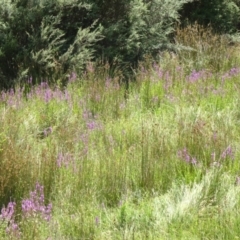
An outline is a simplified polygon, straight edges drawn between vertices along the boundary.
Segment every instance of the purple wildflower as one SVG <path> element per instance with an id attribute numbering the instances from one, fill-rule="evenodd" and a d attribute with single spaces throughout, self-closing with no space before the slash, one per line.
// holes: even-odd
<path id="1" fill-rule="evenodd" d="M 153 68 L 157 75 L 159 79 L 163 79 L 162 78 L 164 74 L 163 70 L 161 69 L 159 65 L 155 62 L 154 61 Z"/>
<path id="2" fill-rule="evenodd" d="M 91 130 L 99 129 L 100 126 L 99 125 L 96 121 L 91 121 L 86 124 L 88 129 Z"/>
<path id="3" fill-rule="evenodd" d="M 30 192 L 30 198 L 22 201 L 22 210 L 24 217 L 34 217 L 40 215 L 41 215 L 44 220 L 49 221 L 50 221 L 52 209 L 52 204 L 50 204 L 47 206 L 45 206 L 44 201 L 44 188 L 38 183 L 37 183 L 33 192 Z"/>
<path id="4" fill-rule="evenodd" d="M 6 208 L 4 207 L 1 209 L 0 222 L 6 222 L 7 226 L 6 231 L 7 233 L 19 238 L 20 236 L 20 232 L 19 227 L 17 223 L 15 223 L 14 218 L 15 209 L 16 203 L 14 202 L 9 202 L 7 207 Z"/>
<path id="5" fill-rule="evenodd" d="M 177 154 L 179 158 L 183 160 L 187 163 L 189 163 L 193 165 L 196 165 L 197 163 L 197 159 L 195 157 L 191 157 L 191 155 L 189 154 L 187 149 L 185 148 L 181 150 L 179 150 Z"/>
<path id="6" fill-rule="evenodd" d="M 234 77 L 240 74 L 240 68 L 233 68 L 231 69 L 227 72 L 222 75 L 222 84 L 225 80 L 226 79 L 233 77 Z"/>
<path id="7" fill-rule="evenodd" d="M 8 227 L 6 228 L 6 232 L 7 234 L 11 234 L 13 236 L 17 238 L 21 238 L 20 237 L 21 234 L 20 229 L 17 223 L 14 222 L 14 220 L 10 220 Z"/>
<path id="8" fill-rule="evenodd" d="M 233 69 L 230 69 L 229 74 L 230 78 L 232 76 L 235 76 L 239 74 L 240 72 L 240 68 L 232 68 Z"/>
<path id="9" fill-rule="evenodd" d="M 13 218 L 14 214 L 14 209 L 16 205 L 16 203 L 14 202 L 9 202 L 7 207 L 5 208 L 4 206 L 1 210 L 0 220 L 1 218 L 4 221 L 9 221 Z"/>
<path id="10" fill-rule="evenodd" d="M 74 160 L 71 154 L 70 153 L 62 154 L 64 153 L 59 153 L 57 159 L 57 165 L 59 168 L 63 166 L 66 168 L 72 163 L 74 162 Z"/>
<path id="11" fill-rule="evenodd" d="M 191 74 L 187 77 L 187 80 L 192 83 L 193 83 L 201 79 L 206 79 L 206 78 L 211 76 L 211 73 L 208 73 L 204 70 L 199 71 L 193 70 Z"/>
<path id="12" fill-rule="evenodd" d="M 46 82 L 41 82 L 40 87 L 42 89 L 47 89 L 48 87 L 48 83 Z"/>
<path id="13" fill-rule="evenodd" d="M 232 159 L 234 159 L 234 154 L 231 146 L 230 145 L 222 152 L 221 157 L 222 159 L 226 159 L 228 157 Z"/>

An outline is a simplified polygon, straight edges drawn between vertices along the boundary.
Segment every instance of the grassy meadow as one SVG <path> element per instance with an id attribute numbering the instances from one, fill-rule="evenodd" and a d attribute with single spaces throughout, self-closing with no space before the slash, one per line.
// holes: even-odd
<path id="1" fill-rule="evenodd" d="M 50 86 L 45 82 L 35 86 L 31 86 L 31 78 L 25 87 L 0 93 L 0 203 L 2 208 L 0 218 L 0 239 L 72 240 L 89 239 L 100 240 L 163 239 L 240 239 L 240 71 L 240 48 L 236 45 L 229 45 L 226 37 L 212 34 L 209 29 L 194 26 L 177 30 L 176 41 L 180 44 L 189 46 L 177 54 L 163 52 L 159 61 L 152 62 L 148 59 L 140 64 L 135 76 L 136 80 L 130 83 L 127 90 L 121 82 L 121 72 L 110 79 L 108 65 L 98 69 L 91 62 L 82 76 L 71 75 L 68 84 L 64 89 L 57 86 Z"/>

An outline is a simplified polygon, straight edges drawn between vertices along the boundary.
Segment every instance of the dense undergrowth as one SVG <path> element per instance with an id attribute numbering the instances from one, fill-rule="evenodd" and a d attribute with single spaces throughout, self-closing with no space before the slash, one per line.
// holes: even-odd
<path id="1" fill-rule="evenodd" d="M 81 76 L 72 75 L 66 88 L 50 87 L 45 81 L 37 86 L 31 86 L 31 78 L 25 87 L 1 93 L 0 118 L 0 203 L 3 207 L 0 216 L 0 239 L 174 239 L 237 239 L 240 235 L 240 194 L 239 150 L 240 92 L 240 63 L 238 46 L 229 46 L 226 38 L 212 34 L 210 30 L 204 30 L 194 25 L 191 31 L 196 34 L 189 34 L 190 29 L 178 29 L 176 39 L 181 45 L 187 43 L 190 48 L 176 54 L 166 52 L 161 54 L 160 62 L 152 62 L 148 59 L 140 65 L 136 75 L 136 81 L 129 84 L 128 89 L 121 85 L 121 73 L 110 79 L 107 65 L 100 69 L 89 63 L 87 72 Z"/>

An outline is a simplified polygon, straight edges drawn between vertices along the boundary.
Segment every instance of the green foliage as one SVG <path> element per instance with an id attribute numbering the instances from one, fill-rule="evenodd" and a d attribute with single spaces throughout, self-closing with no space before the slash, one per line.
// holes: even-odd
<path id="1" fill-rule="evenodd" d="M 182 20 L 188 20 L 192 23 L 197 22 L 206 26 L 206 25 L 210 24 L 213 26 L 214 30 L 219 32 L 226 33 L 231 33 L 235 32 L 239 29 L 240 17 L 240 1 L 238 0 L 202 0 L 200 1 L 194 1 L 185 5 L 182 12 Z"/>
<path id="2" fill-rule="evenodd" d="M 161 50 L 172 49 L 174 45 L 170 41 L 171 35 L 174 31 L 174 25 L 179 19 L 179 11 L 185 3 L 192 1 L 190 0 L 183 0 L 179 1 L 167 0 L 161 0 L 149 1 L 145 0 L 117 1 L 111 0 L 113 1 L 93 1 L 95 8 L 93 6 L 93 14 L 98 16 L 103 27 L 103 34 L 105 38 L 97 44 L 96 48 L 99 55 L 111 62 L 116 62 L 120 64 L 125 75 L 130 69 L 129 67 L 136 66 L 139 60 L 142 60 L 145 55 L 157 55 Z"/>
<path id="3" fill-rule="evenodd" d="M 179 12 L 183 5 L 193 0 L 183 0 L 179 1 L 169 0 L 156 0 L 152 1 L 144 0 L 125 0 L 117 1 L 113 0 L 109 1 L 100 0 L 96 1 L 91 0 L 65 1 L 60 0 L 56 1 L 44 0 L 39 0 L 35 1 L 29 0 L 17 0 L 12 2 L 8 1 L 0 7 L 0 30 L 1 34 L 0 47 L 0 74 L 2 81 L 2 87 L 7 88 L 13 86 L 17 77 L 23 82 L 28 78 L 32 77 L 34 82 L 39 82 L 43 79 L 50 81 L 56 81 L 62 78 L 66 80 L 71 71 L 82 72 L 87 62 L 93 59 L 97 60 L 102 59 L 110 62 L 111 67 L 117 65 L 122 71 L 125 78 L 132 72 L 132 67 L 136 67 L 139 60 L 143 59 L 145 55 L 156 56 L 160 51 L 175 48 L 171 38 L 174 31 L 174 25 L 179 19 Z"/>
<path id="4" fill-rule="evenodd" d="M 1 87 L 8 88 L 13 86 L 16 77 L 20 77 L 20 81 L 32 77 L 34 82 L 39 82 L 43 80 L 53 81 L 59 78 L 66 78 L 69 73 L 80 70 L 92 57 L 93 51 L 91 45 L 100 39 L 100 32 L 99 28 L 92 29 L 92 22 L 85 26 L 81 19 L 75 24 L 71 24 L 77 16 L 85 16 L 90 8 L 90 6 L 82 1 L 46 1 L 19 0 L 11 2 L 9 1 L 1 5 L 0 10 L 0 28 L 1 38 L 0 43 Z"/>
<path id="5" fill-rule="evenodd" d="M 219 30 L 230 33 L 234 32 L 238 27 L 240 15 L 240 0 L 227 1 L 217 0 L 205 1 L 181 0 L 177 1 L 173 0 L 112 0 L 108 1 L 104 0 L 59 0 L 55 1 L 47 0 L 16 0 L 14 1 L 5 1 L 0 7 L 0 75 L 2 88 L 9 88 L 15 85 L 17 77 L 23 84 L 30 76 L 34 82 L 39 82 L 43 79 L 52 82 L 66 80 L 73 70 L 80 74 L 91 59 L 97 62 L 110 62 L 111 73 L 121 70 L 125 80 L 131 77 L 132 71 L 145 56 L 159 56 L 159 52 L 165 50 L 176 50 L 177 48 L 173 40 L 173 34 L 175 30 L 175 23 L 180 21 L 180 12 L 182 16 L 182 20 L 197 21 L 201 24 L 212 24 L 214 31 Z"/>
<path id="6" fill-rule="evenodd" d="M 88 72 L 78 81 L 72 82 L 62 91 L 57 88 L 51 88 L 46 83 L 32 87 L 27 95 L 23 95 L 23 90 L 16 87 L 16 94 L 12 91 L 2 93 L 0 105 L 1 120 L 0 129 L 0 165 L 1 169 L 0 186 L 0 207 L 12 200 L 16 202 L 16 209 L 13 220 L 18 224 L 22 239 L 146 239 L 233 239 L 239 235 L 239 195 L 240 191 L 239 164 L 239 149 L 240 91 L 240 68 L 219 69 L 217 65 L 205 65 L 205 70 L 189 72 L 189 65 L 177 55 L 167 53 L 162 55 L 161 63 L 152 64 L 143 62 L 136 75 L 137 81 L 130 83 L 127 99 L 124 93 L 124 86 L 119 85 L 118 78 L 109 78 L 109 65 L 103 66 L 101 70 L 88 63 Z M 43 184 L 45 198 L 40 193 L 42 207 L 52 203 L 51 219 L 47 223 L 35 210 L 28 218 L 21 209 L 22 201 L 28 199 L 36 182 Z M 15 225 L 0 216 L 0 239 L 16 239 L 13 234 L 6 233 L 6 228 Z M 189 39 L 194 48 L 201 40 L 198 34 Z M 225 65 L 231 67 L 232 59 L 224 58 Z"/>

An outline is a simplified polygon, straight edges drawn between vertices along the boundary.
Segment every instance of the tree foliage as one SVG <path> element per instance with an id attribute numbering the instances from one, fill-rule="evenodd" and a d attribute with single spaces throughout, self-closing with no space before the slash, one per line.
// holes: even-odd
<path id="1" fill-rule="evenodd" d="M 192 2 L 187 4 L 186 4 L 181 12 L 182 16 L 182 20 L 187 20 L 191 22 L 197 22 L 202 25 L 206 25 L 211 24 L 215 31 L 223 33 L 235 33 L 240 27 L 240 0 L 196 0 Z"/>
<path id="2" fill-rule="evenodd" d="M 13 1 L 6 1 L 0 7 L 0 69 L 1 87 L 8 88 L 13 86 L 17 77 L 24 80 L 31 76 L 35 82 L 43 80 L 53 81 L 61 77 L 65 78 L 70 71 L 82 69 L 87 61 L 91 60 L 93 56 L 93 50 L 92 46 L 96 42 L 101 39 L 101 32 L 99 28 L 94 26 L 92 22 L 84 27 L 84 20 L 90 7 L 89 5 L 79 1 L 70 0 L 66 1 L 28 0 L 17 0 Z M 83 16 L 75 23 L 73 22 L 76 16 Z"/>
<path id="3" fill-rule="evenodd" d="M 12 86 L 17 78 L 24 80 L 31 76 L 36 82 L 43 79 L 51 81 L 67 77 L 72 71 L 81 72 L 88 61 L 101 59 L 121 68 L 125 76 L 147 55 L 156 56 L 160 51 L 175 48 L 172 36 L 176 22 L 180 20 L 182 14 L 181 20 L 197 21 L 201 24 L 212 24 L 213 29 L 230 33 L 237 30 L 240 20 L 240 0 L 234 0 L 117 0 L 9 0 L 0 5 L 0 71 L 1 87 L 7 87 Z"/>

